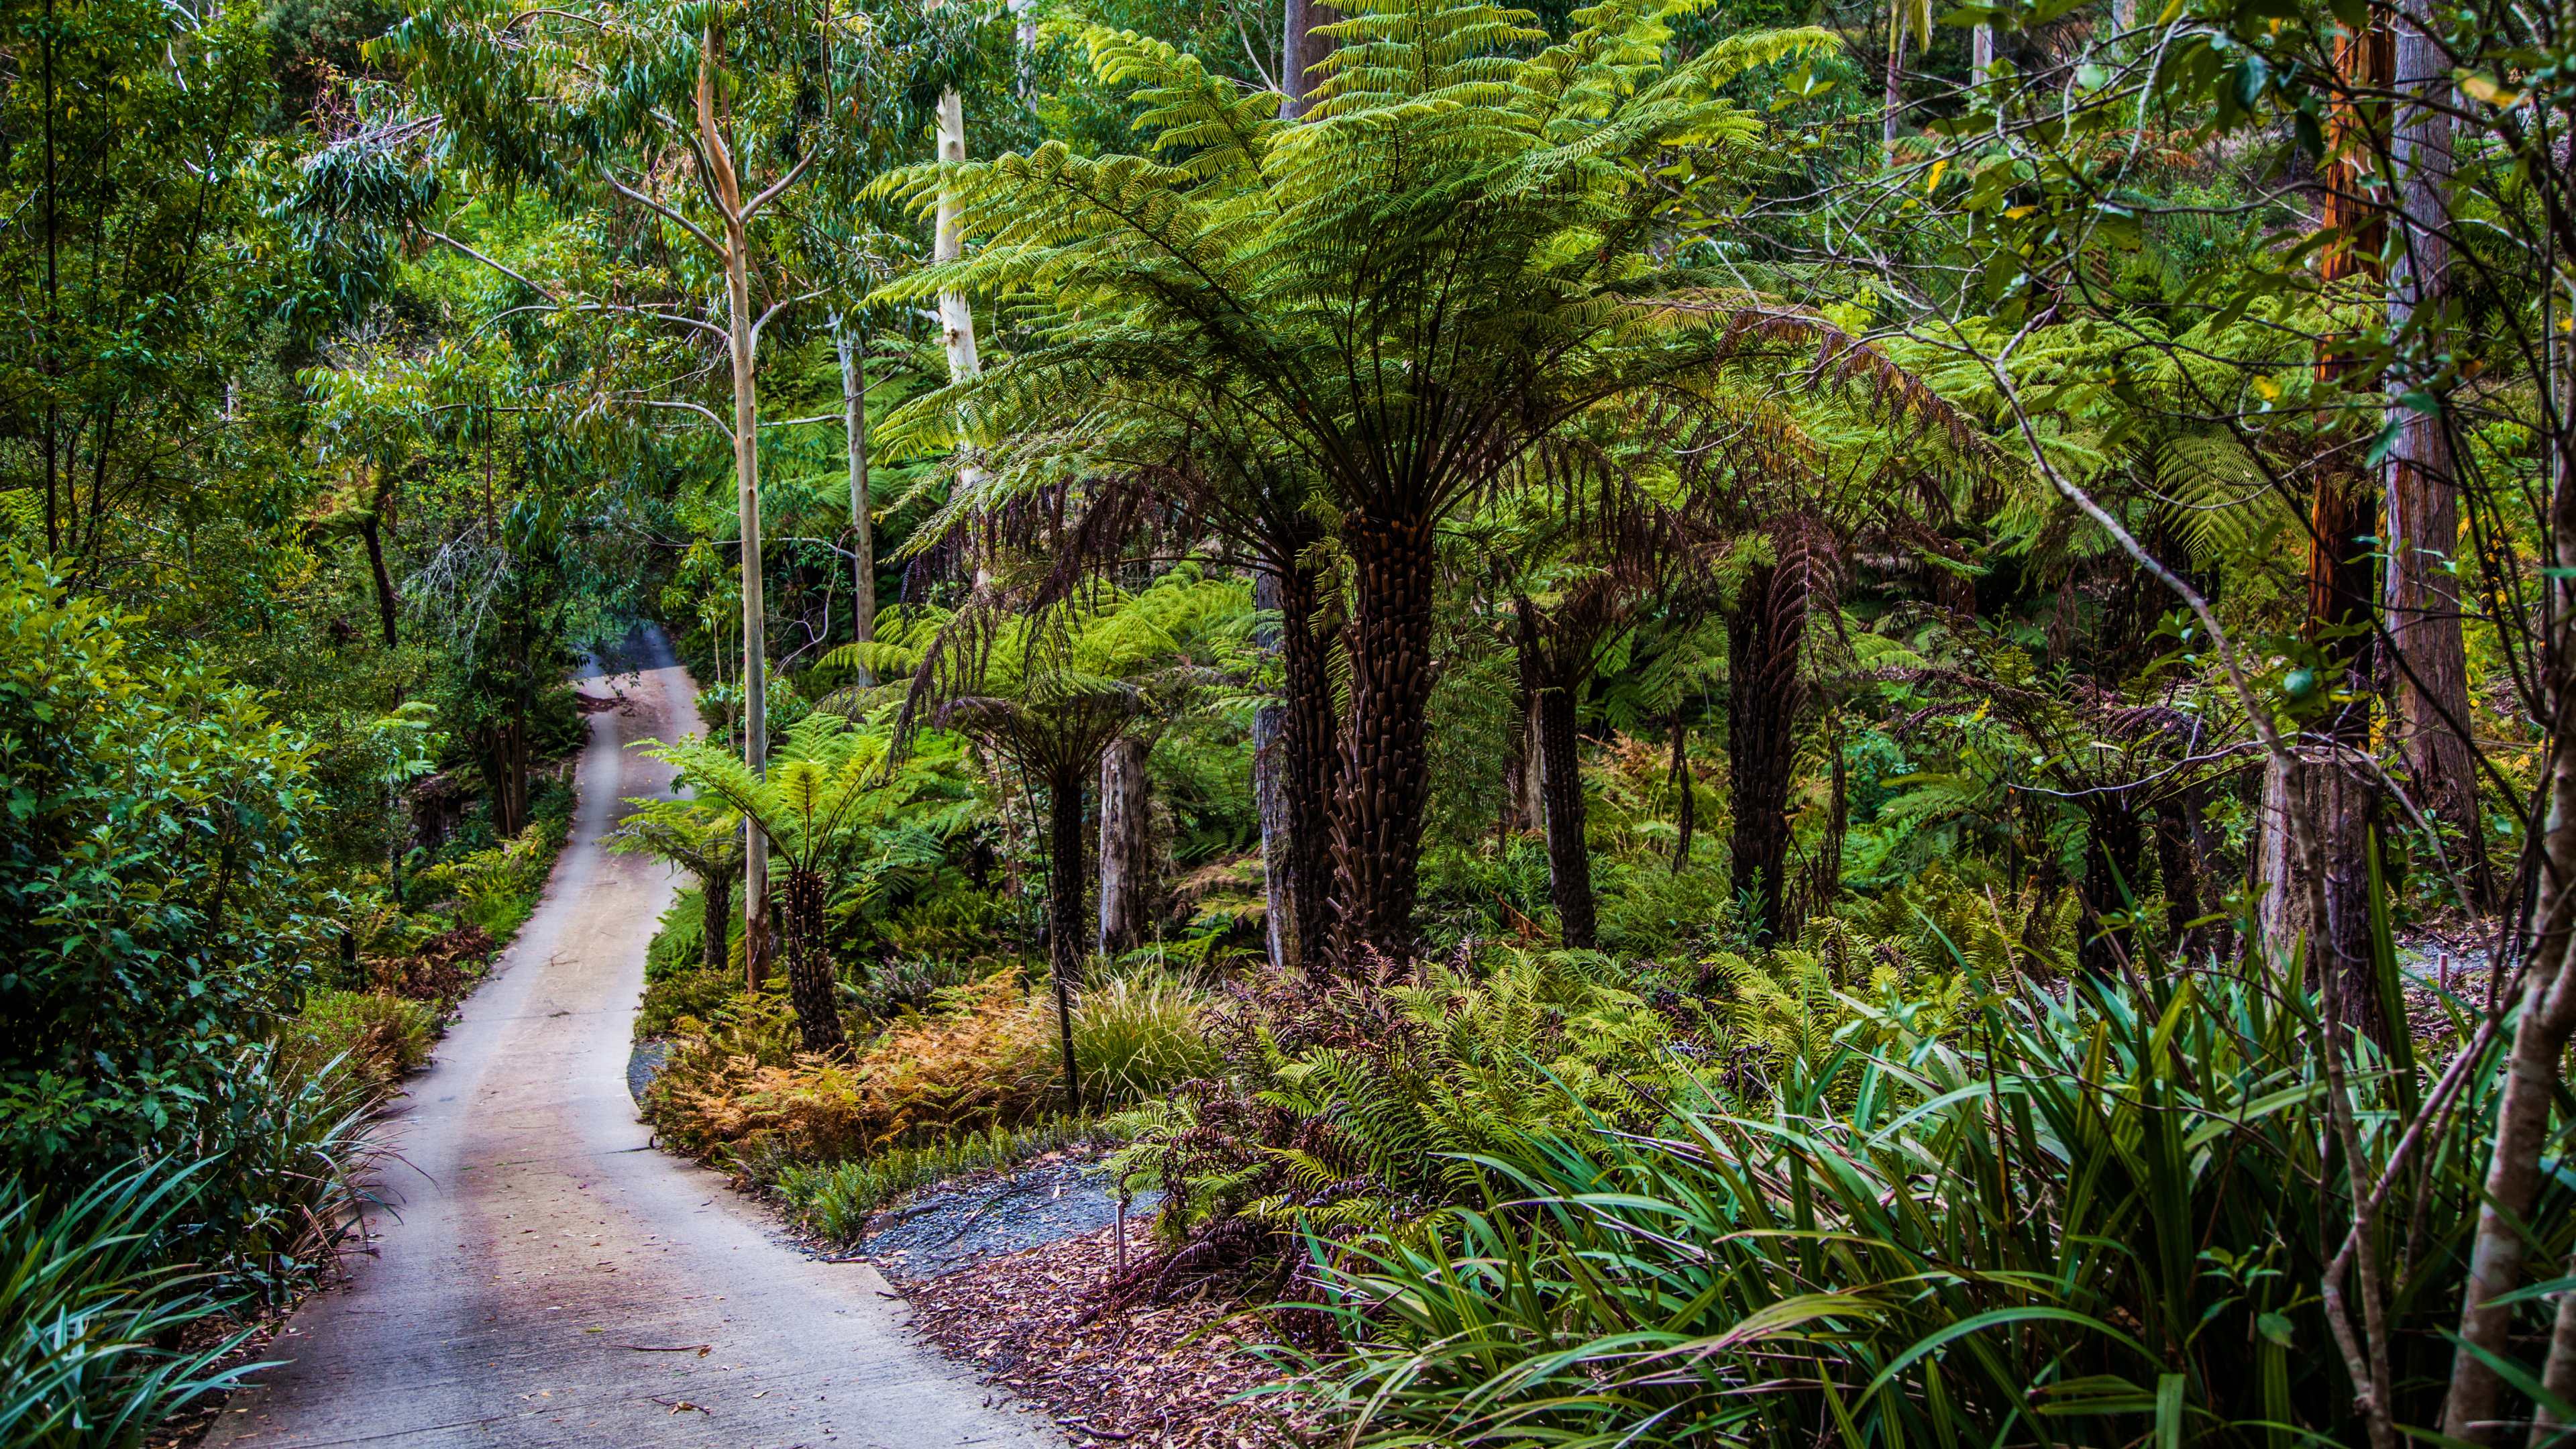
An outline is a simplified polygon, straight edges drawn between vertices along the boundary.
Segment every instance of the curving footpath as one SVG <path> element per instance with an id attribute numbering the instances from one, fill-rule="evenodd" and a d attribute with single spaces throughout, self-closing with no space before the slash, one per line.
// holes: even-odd
<path id="1" fill-rule="evenodd" d="M 660 864 L 600 847 L 630 797 L 668 795 L 672 771 L 633 746 L 696 729 L 693 686 L 654 634 L 642 672 L 583 680 L 587 694 L 623 693 L 628 709 L 591 715 L 573 834 L 538 909 L 411 1088 L 383 1185 L 399 1216 L 369 1223 L 373 1252 L 350 1257 L 352 1283 L 314 1296 L 274 1339 L 268 1356 L 292 1360 L 235 1395 L 207 1443 L 267 1446 L 729 1446 L 734 1449 L 1061 1445 L 1049 1424 L 1012 1410 L 901 1332 L 902 1306 L 872 1268 L 805 1258 L 714 1175 L 651 1150 L 623 1080 L 646 945 L 675 888 Z"/>

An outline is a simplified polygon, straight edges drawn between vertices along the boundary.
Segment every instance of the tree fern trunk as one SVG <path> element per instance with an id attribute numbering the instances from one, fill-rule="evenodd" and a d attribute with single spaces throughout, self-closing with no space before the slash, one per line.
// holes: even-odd
<path id="1" fill-rule="evenodd" d="M 733 886 L 729 871 L 702 877 L 702 965 L 710 971 L 721 971 L 727 966 L 732 922 Z"/>
<path id="2" fill-rule="evenodd" d="M 1333 954 L 1339 967 L 1350 970 L 1369 949 L 1399 961 L 1411 956 L 1421 827 L 1428 791 L 1427 757 L 1428 705 L 1437 674 L 1430 653 L 1437 572 L 1431 519 L 1358 516 L 1350 521 L 1344 538 L 1353 573 L 1354 615 L 1349 632 L 1352 703 L 1349 728 L 1341 743 L 1333 838 L 1334 890 Z"/>
<path id="3" fill-rule="evenodd" d="M 1757 946 L 1793 939 L 1783 911 L 1791 829 L 1787 803 L 1795 765 L 1795 726 L 1805 697 L 1801 654 L 1808 605 L 1804 568 L 1790 563 L 1757 566 L 1747 573 L 1728 623 L 1730 646 L 1730 716 L 1728 749 L 1734 813 L 1729 880 L 1735 898 L 1749 903 L 1746 933 Z"/>
<path id="4" fill-rule="evenodd" d="M 1586 829 L 1586 805 L 1579 771 L 1576 688 L 1558 685 L 1533 691 L 1537 708 L 1539 744 L 1544 762 L 1544 791 L 1552 900 L 1558 911 L 1563 946 L 1572 949 L 1591 949 L 1597 942 L 1596 905 L 1591 884 Z"/>
<path id="5" fill-rule="evenodd" d="M 1333 811 L 1339 769 L 1339 733 L 1328 640 L 1317 635 L 1322 600 L 1314 578 L 1298 571 L 1278 580 L 1284 689 L 1280 742 L 1284 848 L 1272 861 L 1285 865 L 1291 932 L 1283 943 L 1289 964 L 1313 964 L 1327 947 L 1331 918 Z"/>
<path id="6" fill-rule="evenodd" d="M 1681 708 L 1676 706 L 1672 722 L 1670 779 L 1677 796 L 1677 834 L 1673 859 L 1673 872 L 1678 875 L 1689 865 L 1695 827 L 1694 778 L 1690 770 L 1687 757 L 1688 734 Z"/>
<path id="7" fill-rule="evenodd" d="M 1049 782 L 1049 939 L 1052 988 L 1058 1010 L 1062 1064 L 1068 1110 L 1079 1115 L 1082 1101 L 1071 1021 L 1075 989 L 1082 963 L 1084 879 L 1083 778 L 1079 767 L 1069 766 L 1056 770 Z"/>
<path id="8" fill-rule="evenodd" d="M 809 1052 L 839 1054 L 848 1048 L 837 1005 L 835 972 L 828 948 L 828 886 L 818 871 L 792 868 L 785 873 L 781 892 L 787 939 L 787 968 L 791 1003 L 798 1018 L 803 1049 Z"/>
<path id="9" fill-rule="evenodd" d="M 2123 961 L 2134 960 L 2134 942 L 2129 926 L 2107 924 L 2106 915 L 2125 920 L 2145 891 L 2145 836 L 2140 816 L 2115 799 L 2088 812 L 2088 836 L 2084 873 L 2080 888 L 2081 916 L 2077 956 L 2079 968 L 2102 979 L 2119 980 Z"/>

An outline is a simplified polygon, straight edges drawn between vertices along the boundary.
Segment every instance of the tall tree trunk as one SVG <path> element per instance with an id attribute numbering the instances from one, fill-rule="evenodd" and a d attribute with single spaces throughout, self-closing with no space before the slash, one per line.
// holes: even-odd
<path id="1" fill-rule="evenodd" d="M 832 317 L 832 332 L 843 383 L 849 495 L 852 519 L 853 643 L 873 642 L 877 608 L 865 398 L 867 386 L 864 344 L 855 322 L 843 315 Z M 856 681 L 863 686 L 875 684 L 874 671 L 861 664 Z"/>
<path id="2" fill-rule="evenodd" d="M 1279 115 L 1281 120 L 1296 121 L 1310 108 L 1316 84 L 1322 79 L 1317 70 L 1334 49 L 1333 39 L 1318 29 L 1341 20 L 1340 10 L 1319 0 L 1284 0 L 1280 86 L 1282 93 Z"/>
<path id="3" fill-rule="evenodd" d="M 1325 603 L 1316 580 L 1301 569 L 1277 577 L 1281 612 L 1283 778 L 1287 879 L 1293 936 L 1289 958 L 1295 964 L 1312 968 L 1329 952 L 1331 942 L 1334 818 L 1341 769 L 1340 734 L 1330 662 L 1331 641 L 1317 630 Z"/>
<path id="4" fill-rule="evenodd" d="M 1990 21 L 1975 25 L 1972 35 L 1972 78 L 1976 81 L 1984 80 L 1988 69 L 1995 61 L 1996 47 L 1995 29 Z"/>
<path id="5" fill-rule="evenodd" d="M 1288 708 L 1280 703 L 1260 705 L 1253 716 L 1253 790 L 1260 824 L 1264 874 L 1266 943 L 1272 969 L 1283 971 L 1300 960 L 1295 878 L 1289 803 L 1287 722 Z M 1265 615 L 1281 611 L 1281 589 L 1275 571 L 1264 567 L 1255 576 L 1255 608 Z M 1283 631 L 1277 623 L 1264 623 L 1255 633 L 1256 648 L 1280 650 Z"/>
<path id="6" fill-rule="evenodd" d="M 1428 706 L 1437 675 L 1430 653 L 1434 621 L 1436 561 L 1432 520 L 1361 513 L 1347 523 L 1344 540 L 1353 575 L 1354 615 L 1348 631 L 1352 698 L 1349 728 L 1342 741 L 1332 849 L 1335 885 L 1333 953 L 1341 970 L 1354 969 L 1368 950 L 1399 962 L 1410 958 L 1415 944 L 1412 915 L 1417 893 L 1420 836 L 1429 783 L 1427 769 Z"/>
<path id="7" fill-rule="evenodd" d="M 1809 590 L 1803 560 L 1785 559 L 1748 570 L 1728 622 L 1730 649 L 1730 713 L 1728 751 L 1733 797 L 1730 886 L 1737 900 L 1749 902 L 1748 935 L 1756 946 L 1794 941 L 1796 926 L 1786 919 L 1786 879 L 1791 828 L 1787 802 L 1795 764 L 1795 726 L 1805 698 L 1802 658 Z"/>
<path id="8" fill-rule="evenodd" d="M 969 301 L 961 292 L 943 291 L 938 295 L 937 306 L 947 367 L 952 384 L 980 374 L 975 326 Z M 945 165 L 963 165 L 967 156 L 961 93 L 952 88 L 941 92 L 936 115 L 938 160 Z M 934 236 L 934 263 L 945 264 L 962 259 L 962 233 L 957 200 L 952 188 L 943 183 L 938 195 Z"/>
<path id="9" fill-rule="evenodd" d="M 743 618 L 744 747 L 746 763 L 755 776 L 765 775 L 767 745 L 765 611 L 760 482 L 758 473 L 756 379 L 748 269 L 750 252 L 740 182 L 718 118 L 715 88 L 717 45 L 714 29 L 705 30 L 695 101 L 699 138 L 725 220 L 723 257 L 728 297 L 728 336 L 733 398 L 733 445 L 738 496 L 739 554 Z M 768 842 L 765 835 L 745 821 L 744 943 L 747 986 L 758 991 L 764 979 L 770 948 Z"/>
<path id="10" fill-rule="evenodd" d="M 1084 844 L 1082 824 L 1084 783 L 1078 767 L 1066 767 L 1049 780 L 1049 942 L 1052 985 L 1059 1021 L 1061 1056 L 1068 1112 L 1078 1116 L 1083 1108 L 1071 1017 L 1080 970 L 1083 938 Z"/>
<path id="11" fill-rule="evenodd" d="M 1573 949 L 1591 949 L 1597 942 L 1596 904 L 1591 884 L 1586 829 L 1586 805 L 1580 776 L 1576 688 L 1560 684 L 1535 688 L 1539 752 L 1544 764 L 1544 797 L 1552 900 L 1558 911 L 1563 946 Z"/>
<path id="12" fill-rule="evenodd" d="M 1143 945 L 1149 922 L 1153 868 L 1147 773 L 1148 747 L 1143 740 L 1124 736 L 1112 741 L 1102 755 L 1099 791 L 1100 818 L 1098 952 L 1106 958 Z"/>
<path id="13" fill-rule="evenodd" d="M 820 873 L 809 869 L 791 869 L 785 873 L 782 891 L 786 931 L 790 1000 L 798 1018 L 804 1051 L 837 1055 L 847 1051 L 847 1040 L 836 1001 L 836 975 L 828 948 L 828 886 Z"/>
<path id="14" fill-rule="evenodd" d="M 1902 92 L 1902 69 L 1906 29 L 1900 6 L 1904 0 L 1890 0 L 1888 48 L 1885 62 L 1882 131 L 1883 149 L 1888 157 L 1893 157 L 1899 126 L 1899 117 L 1904 107 Z"/>
<path id="15" fill-rule="evenodd" d="M 2467 665 L 2456 577 L 2445 568 L 2459 546 L 2458 496 L 2446 420 L 2394 405 L 2390 419 L 2402 428 L 2383 468 L 2388 538 L 2384 609 L 2396 662 L 2391 725 L 2419 804 L 2431 817 L 2462 831 L 2470 856 L 2468 874 L 2482 902 L 2489 892 L 2471 746 L 2462 733 L 2470 721 Z M 2450 62 L 2411 14 L 2394 42 L 2396 86 L 2421 100 L 2400 113 L 2392 151 L 2401 186 L 2403 237 L 2389 294 L 2389 331 L 2398 336 L 2421 309 L 2440 310 L 2449 293 L 2448 195 L 2452 169 Z"/>

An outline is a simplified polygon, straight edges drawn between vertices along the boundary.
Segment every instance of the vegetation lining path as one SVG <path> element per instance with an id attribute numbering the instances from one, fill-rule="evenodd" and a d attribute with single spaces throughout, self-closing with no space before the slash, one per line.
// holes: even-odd
<path id="1" fill-rule="evenodd" d="M 658 648 L 657 669 L 585 682 L 585 692 L 622 691 L 627 707 L 592 715 L 574 832 L 544 901 L 413 1090 L 386 1187 L 401 1216 L 381 1225 L 377 1256 L 355 1258 L 350 1287 L 316 1296 L 274 1341 L 293 1361 L 234 1398 L 210 1445 L 602 1445 L 853 1446 L 1038 1445 L 1058 1442 L 1038 1421 L 986 1405 L 990 1396 L 902 1335 L 900 1308 L 871 1268 L 810 1260 L 789 1249 L 713 1175 L 651 1151 L 622 1079 L 645 947 L 673 888 L 657 864 L 599 847 L 629 798 L 668 793 L 671 771 L 632 746 L 694 727 L 690 679 Z"/>

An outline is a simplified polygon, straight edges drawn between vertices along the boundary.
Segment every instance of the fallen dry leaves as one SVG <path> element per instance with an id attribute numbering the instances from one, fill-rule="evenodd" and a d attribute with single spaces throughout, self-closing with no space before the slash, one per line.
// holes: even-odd
<path id="1" fill-rule="evenodd" d="M 1249 1349 L 1266 1341 L 1260 1317 L 1214 1287 L 1187 1301 L 1104 1310 L 1103 1291 L 1116 1266 L 1115 1226 L 990 1260 L 940 1278 L 903 1284 L 914 1314 L 912 1326 L 952 1356 L 985 1368 L 987 1380 L 1043 1405 L 1081 1443 L 1121 1443 L 1144 1449 L 1251 1449 L 1304 1442 L 1292 1398 L 1275 1394 L 1247 1403 L 1227 1403 L 1237 1394 L 1277 1379 L 1277 1371 Z M 1130 1262 L 1155 1250 L 1148 1219 L 1127 1223 Z"/>

